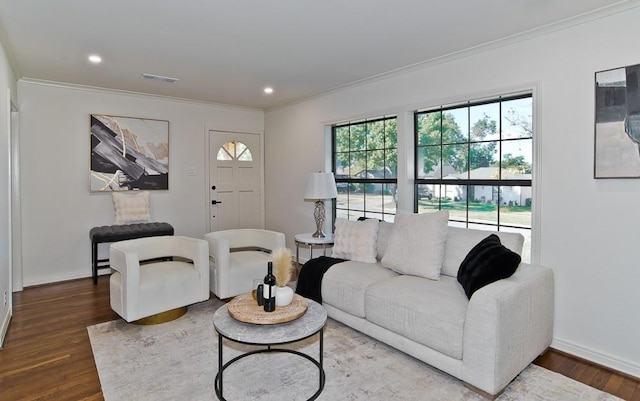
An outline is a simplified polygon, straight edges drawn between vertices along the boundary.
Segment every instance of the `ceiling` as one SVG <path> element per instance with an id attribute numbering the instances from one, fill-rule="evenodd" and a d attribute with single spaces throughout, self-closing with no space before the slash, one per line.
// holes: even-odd
<path id="1" fill-rule="evenodd" d="M 262 109 L 270 109 L 351 84 L 374 78 L 478 46 L 580 18 L 594 12 L 598 15 L 624 7 L 637 1 L 587 0 L 240 0 L 133 0 L 0 0 L 1 37 L 19 78 L 59 82 L 166 96 Z M 143 72 L 180 79 L 172 84 L 140 79 Z M 99 54 L 103 60 L 101 64 L 90 64 L 86 58 L 91 54 Z M 266 86 L 274 87 L 271 95 L 262 93 Z"/>

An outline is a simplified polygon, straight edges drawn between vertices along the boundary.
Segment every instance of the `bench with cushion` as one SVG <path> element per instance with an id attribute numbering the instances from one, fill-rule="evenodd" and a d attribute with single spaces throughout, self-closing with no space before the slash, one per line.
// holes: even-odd
<path id="1" fill-rule="evenodd" d="M 103 243 L 108 243 L 132 239 L 147 237 L 173 235 L 175 230 L 169 223 L 161 222 L 151 222 L 147 223 L 141 223 L 105 226 L 93 227 L 89 234 L 91 242 L 92 264 L 92 275 L 94 285 L 97 284 L 98 272 L 99 269 L 110 268 L 109 264 L 102 264 L 109 261 L 109 258 L 102 259 L 98 259 L 98 244 Z"/>

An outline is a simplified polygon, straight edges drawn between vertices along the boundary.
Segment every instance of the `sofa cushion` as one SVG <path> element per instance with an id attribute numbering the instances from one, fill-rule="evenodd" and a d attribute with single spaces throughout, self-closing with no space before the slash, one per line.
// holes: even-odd
<path id="1" fill-rule="evenodd" d="M 404 275 L 373 284 L 366 290 L 365 309 L 367 320 L 419 343 L 456 359 L 462 359 L 463 337 L 464 324 L 469 301 L 455 278 L 444 276 L 438 281 L 430 280 L 413 276 Z"/>
<path id="2" fill-rule="evenodd" d="M 392 278 L 398 275 L 398 274 L 382 266 L 378 263 L 374 264 L 352 261 L 346 261 L 332 266 L 324 275 L 322 281 L 322 296 L 323 304 L 328 304 L 343 311 L 361 318 L 365 318 L 365 310 L 364 306 L 365 298 L 365 292 L 368 286 L 374 283 Z"/>
<path id="3" fill-rule="evenodd" d="M 510 277 L 517 269 L 521 261 L 521 257 L 501 244 L 499 237 L 495 234 L 491 234 L 475 246 L 469 253 L 462 263 L 458 273 L 457 279 L 464 289 L 469 300 L 475 291 L 495 281 Z"/>
<path id="4" fill-rule="evenodd" d="M 441 274 L 457 278 L 459 267 L 472 248 L 485 238 L 492 233 L 484 230 L 469 229 L 449 226 L 448 231 Z M 521 255 L 524 241 L 524 237 L 521 234 L 501 231 L 493 233 L 499 237 L 502 244 L 519 255 Z"/>
<path id="5" fill-rule="evenodd" d="M 332 251 L 332 257 L 370 263 L 376 263 L 376 244 L 378 228 L 378 221 L 374 219 L 368 219 L 360 221 L 351 221 L 340 218 L 335 219 L 335 236 L 334 245 Z"/>
<path id="6" fill-rule="evenodd" d="M 439 279 L 443 261 L 444 250 L 447 233 L 447 228 L 449 212 L 445 210 L 432 213 L 416 214 L 399 211 L 396 215 L 394 226 L 385 254 L 381 261 L 382 265 L 400 273 L 423 277 L 435 280 Z"/>

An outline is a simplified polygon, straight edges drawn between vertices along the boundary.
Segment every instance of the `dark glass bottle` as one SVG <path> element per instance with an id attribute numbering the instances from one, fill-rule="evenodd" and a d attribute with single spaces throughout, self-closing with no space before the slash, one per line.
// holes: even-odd
<path id="1" fill-rule="evenodd" d="M 273 312 L 276 306 L 275 301 L 276 280 L 273 274 L 273 267 L 272 262 L 268 262 L 268 270 L 267 274 L 264 279 L 263 288 L 263 293 L 264 311 L 269 312 Z"/>
<path id="2" fill-rule="evenodd" d="M 258 306 L 263 306 L 264 302 L 264 298 L 263 297 L 264 293 L 263 288 L 264 287 L 262 283 L 257 286 L 256 295 L 257 302 Z"/>

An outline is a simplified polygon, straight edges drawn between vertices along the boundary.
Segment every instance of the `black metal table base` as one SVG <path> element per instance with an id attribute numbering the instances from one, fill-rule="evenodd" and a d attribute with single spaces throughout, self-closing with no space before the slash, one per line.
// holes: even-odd
<path id="1" fill-rule="evenodd" d="M 214 387 L 217 397 L 222 401 L 227 401 L 223 396 L 223 372 L 231 365 L 239 360 L 252 355 L 263 353 L 269 353 L 273 352 L 288 353 L 300 356 L 312 362 L 319 369 L 319 384 L 318 389 L 307 401 L 316 400 L 323 390 L 325 383 L 325 373 L 323 367 L 323 327 L 318 331 L 319 337 L 319 356 L 318 361 L 311 356 L 295 350 L 280 348 L 274 348 L 268 345 L 267 348 L 251 351 L 238 356 L 223 364 L 223 338 L 225 337 L 218 333 L 218 357 L 219 369 L 216 375 Z"/>

